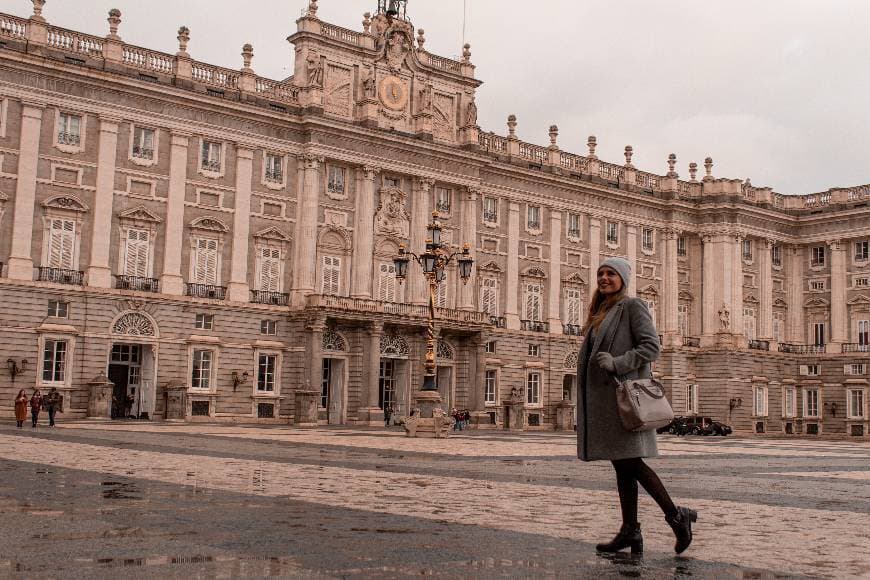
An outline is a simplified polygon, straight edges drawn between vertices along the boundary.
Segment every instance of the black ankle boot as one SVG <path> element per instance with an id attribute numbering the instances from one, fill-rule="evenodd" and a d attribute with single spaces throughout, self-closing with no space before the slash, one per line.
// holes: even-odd
<path id="1" fill-rule="evenodd" d="M 692 523 L 697 521 L 697 511 L 684 507 L 678 507 L 676 513 L 672 516 L 666 516 L 666 520 L 673 530 L 676 536 L 675 551 L 678 555 L 683 552 L 690 546 L 693 538 L 692 527 Z"/>
<path id="2" fill-rule="evenodd" d="M 596 544 L 596 550 L 602 552 L 617 552 L 630 546 L 632 554 L 643 554 L 643 540 L 640 523 L 628 525 L 624 524 L 614 539 L 607 543 Z"/>

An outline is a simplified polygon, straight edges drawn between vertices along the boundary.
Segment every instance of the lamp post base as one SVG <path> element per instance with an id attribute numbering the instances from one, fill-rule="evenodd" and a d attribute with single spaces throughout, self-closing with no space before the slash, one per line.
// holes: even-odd
<path id="1" fill-rule="evenodd" d="M 418 391 L 414 398 L 414 407 L 415 411 L 413 415 L 405 418 L 404 425 L 407 437 L 430 438 L 447 438 L 453 423 L 453 419 L 445 414 L 441 408 L 441 397 L 438 391 Z"/>

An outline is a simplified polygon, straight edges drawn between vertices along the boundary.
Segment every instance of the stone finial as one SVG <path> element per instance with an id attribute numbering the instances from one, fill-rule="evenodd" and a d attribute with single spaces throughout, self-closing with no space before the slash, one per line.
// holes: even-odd
<path id="1" fill-rule="evenodd" d="M 462 63 L 471 63 L 471 44 L 467 43 L 463 45 L 462 58 Z"/>
<path id="2" fill-rule="evenodd" d="M 364 18 L 362 22 L 363 28 L 363 32 L 366 34 L 370 34 L 371 26 L 372 23 L 371 18 L 371 12 L 365 12 L 363 16 Z"/>
<path id="3" fill-rule="evenodd" d="M 593 159 L 597 159 L 595 152 L 597 145 L 597 139 L 595 135 L 589 136 L 587 141 L 588 153 L 588 157 Z"/>
<path id="4" fill-rule="evenodd" d="M 182 56 L 189 56 L 187 52 L 187 47 L 190 40 L 190 33 L 189 28 L 185 26 L 181 26 L 178 30 L 178 34 L 177 39 L 179 43 L 179 50 L 178 54 Z"/>
<path id="5" fill-rule="evenodd" d="M 243 71 L 251 71 L 251 65 L 254 54 L 252 45 L 248 43 L 243 45 L 241 55 L 243 58 Z"/>
<path id="6" fill-rule="evenodd" d="M 425 33 L 424 29 L 420 28 L 417 32 L 417 44 L 420 51 L 424 50 L 425 38 Z"/>
<path id="7" fill-rule="evenodd" d="M 316 18 L 316 15 L 318 8 L 317 4 L 318 0 L 310 0 L 307 12 L 307 16 L 312 18 Z"/>
<path id="8" fill-rule="evenodd" d="M 45 4 L 47 0 L 32 0 L 33 8 L 33 13 L 30 18 L 37 21 L 44 22 L 45 19 L 42 15 L 42 11 Z"/>
<path id="9" fill-rule="evenodd" d="M 625 148 L 624 154 L 626 162 L 625 163 L 625 167 L 629 168 L 633 168 L 632 161 L 633 151 L 633 147 L 630 145 L 626 145 Z"/>
<path id="10" fill-rule="evenodd" d="M 690 181 L 692 182 L 696 182 L 697 180 L 696 178 L 697 174 L 698 166 L 696 162 L 691 162 L 689 165 L 689 169 Z"/>
<path id="11" fill-rule="evenodd" d="M 118 29 L 121 22 L 121 11 L 115 8 L 109 10 L 107 22 L 109 23 L 109 38 L 118 39 Z"/>
<path id="12" fill-rule="evenodd" d="M 554 124 L 550 126 L 549 130 L 550 146 L 553 149 L 558 148 L 557 142 L 558 132 L 559 134 L 558 126 Z"/>
<path id="13" fill-rule="evenodd" d="M 517 118 L 515 114 L 510 114 L 508 117 L 507 124 L 509 133 L 508 138 L 511 139 L 516 139 L 516 134 Z"/>
<path id="14" fill-rule="evenodd" d="M 705 177 L 702 179 L 705 181 L 710 181 L 714 179 L 712 174 L 713 162 L 712 157 L 707 157 L 705 160 L 704 165 L 706 173 Z"/>
<path id="15" fill-rule="evenodd" d="M 676 173 L 675 168 L 677 162 L 677 158 L 675 154 L 671 153 L 668 157 L 668 161 L 667 161 L 669 169 L 666 177 L 674 178 L 678 178 L 678 174 Z"/>

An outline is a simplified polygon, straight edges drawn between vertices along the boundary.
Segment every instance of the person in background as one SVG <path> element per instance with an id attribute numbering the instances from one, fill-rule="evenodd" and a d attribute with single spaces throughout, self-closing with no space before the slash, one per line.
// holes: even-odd
<path id="1" fill-rule="evenodd" d="M 23 423 L 27 417 L 28 398 L 24 389 L 21 389 L 16 397 L 14 401 L 15 405 L 15 415 L 17 424 L 17 428 L 23 428 Z"/>
<path id="2" fill-rule="evenodd" d="M 32 420 L 32 428 L 37 427 L 39 414 L 42 408 L 43 404 L 43 396 L 38 388 L 34 388 L 34 392 L 30 398 L 30 405 Z"/>
<path id="3" fill-rule="evenodd" d="M 51 387 L 50 391 L 45 397 L 43 403 L 48 412 L 49 418 L 49 427 L 55 427 L 55 417 L 57 412 L 62 410 L 62 405 L 63 397 L 58 391 L 56 387 Z"/>
<path id="4" fill-rule="evenodd" d="M 384 409 L 384 413 L 385 427 L 389 427 L 392 415 L 392 407 L 388 405 Z"/>

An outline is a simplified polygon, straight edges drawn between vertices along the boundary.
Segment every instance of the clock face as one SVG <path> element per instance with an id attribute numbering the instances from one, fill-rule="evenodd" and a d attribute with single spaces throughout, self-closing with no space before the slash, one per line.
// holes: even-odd
<path id="1" fill-rule="evenodd" d="M 405 109 L 408 99 L 408 90 L 406 85 L 400 78 L 393 76 L 388 76 L 381 81 L 379 89 L 380 101 L 388 108 L 394 110 L 401 110 Z"/>

